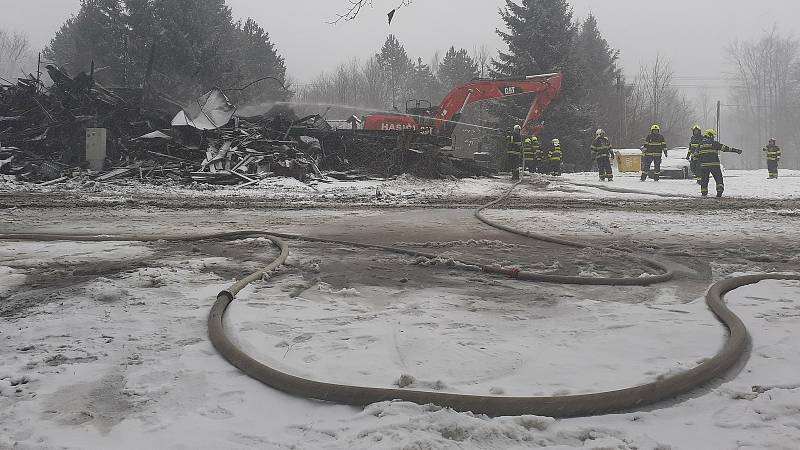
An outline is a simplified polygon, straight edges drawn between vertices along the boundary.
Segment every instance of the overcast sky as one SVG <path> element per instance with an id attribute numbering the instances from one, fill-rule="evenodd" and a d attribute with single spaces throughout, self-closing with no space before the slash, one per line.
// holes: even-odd
<path id="1" fill-rule="evenodd" d="M 269 32 L 280 53 L 285 57 L 290 76 L 297 82 L 310 82 L 320 71 L 334 69 L 337 64 L 355 58 L 363 59 L 378 51 L 389 32 L 397 35 L 411 57 L 422 57 L 427 63 L 437 50 L 443 52 L 451 45 L 468 49 L 485 45 L 494 50 L 503 45 L 493 30 L 502 26 L 498 13 L 505 0 L 414 0 L 413 4 L 398 11 L 391 26 L 386 24 L 386 13 L 401 0 L 373 0 L 374 7 L 365 9 L 355 21 L 331 25 L 327 23 L 346 7 L 347 0 L 228 0 L 236 18 L 253 17 Z M 696 91 L 698 85 L 714 87 L 724 84 L 725 46 L 735 39 L 747 40 L 759 36 L 776 25 L 784 32 L 792 32 L 800 13 L 800 1 L 793 0 L 572 0 L 575 17 L 585 17 L 591 10 L 598 19 L 602 32 L 611 45 L 621 50 L 621 60 L 627 75 L 636 75 L 640 64 L 649 62 L 659 53 L 670 59 L 678 77 L 677 83 Z M 40 48 L 46 44 L 58 28 L 79 7 L 79 0 L 0 0 L 0 27 L 28 32 L 34 45 Z"/>

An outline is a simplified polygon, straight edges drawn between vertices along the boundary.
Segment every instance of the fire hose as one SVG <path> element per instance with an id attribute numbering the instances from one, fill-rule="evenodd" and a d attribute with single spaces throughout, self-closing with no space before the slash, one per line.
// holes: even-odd
<path id="1" fill-rule="evenodd" d="M 273 368 L 249 356 L 233 343 L 224 329 L 223 320 L 226 311 L 239 292 L 251 283 L 266 278 L 287 260 L 289 248 L 283 239 L 299 240 L 377 249 L 411 256 L 435 259 L 439 255 L 385 246 L 255 230 L 246 230 L 191 236 L 91 235 L 52 234 L 0 234 L 0 240 L 140 241 L 144 242 L 165 241 L 232 240 L 255 236 L 264 236 L 280 248 L 280 254 L 267 266 L 238 281 L 219 293 L 208 317 L 208 335 L 213 345 L 224 358 L 247 375 L 271 387 L 296 396 L 343 404 L 362 406 L 382 401 L 401 400 L 422 404 L 432 404 L 489 416 L 530 415 L 557 417 L 587 416 L 634 410 L 685 394 L 722 376 L 748 352 L 750 340 L 745 324 L 726 305 L 723 298 L 726 293 L 739 287 L 769 279 L 782 280 L 800 280 L 799 274 L 770 273 L 750 275 L 724 279 L 711 286 L 705 297 L 707 305 L 729 332 L 727 340 L 716 354 L 689 370 L 659 378 L 655 381 L 628 388 L 589 394 L 554 396 L 492 396 L 448 393 L 395 388 L 380 388 L 321 382 L 292 375 Z M 637 257 L 649 266 L 661 270 L 660 274 L 626 278 L 581 277 L 542 274 L 460 260 L 462 268 L 531 281 L 570 284 L 646 286 L 671 280 L 674 274 L 660 263 L 645 257 Z M 587 244 L 515 229 L 486 218 L 482 211 L 500 203 L 510 196 L 518 182 L 504 196 L 476 210 L 476 217 L 485 223 L 503 230 L 535 239 L 580 248 L 592 247 Z"/>

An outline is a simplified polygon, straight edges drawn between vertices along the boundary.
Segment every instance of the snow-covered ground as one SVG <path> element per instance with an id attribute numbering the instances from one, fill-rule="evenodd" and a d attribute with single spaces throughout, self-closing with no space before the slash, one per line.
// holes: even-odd
<path id="1" fill-rule="evenodd" d="M 764 282 L 735 291 L 727 299 L 753 333 L 753 353 L 738 373 L 692 395 L 639 412 L 563 420 L 529 416 L 492 418 L 402 402 L 386 402 L 359 408 L 314 402 L 282 394 L 244 376 L 217 355 L 206 337 L 206 317 L 215 295 L 239 271 L 252 269 L 275 253 L 264 238 L 234 242 L 228 256 L 204 256 L 207 249 L 194 246 L 175 248 L 165 243 L 34 243 L 0 242 L 0 286 L 20 286 L 28 275 L 27 291 L 12 293 L 5 301 L 40 298 L 22 314 L 0 320 L 0 448 L 297 448 L 306 449 L 483 448 L 618 448 L 622 449 L 793 448 L 800 446 L 800 347 L 795 345 L 800 318 L 800 282 Z M 320 255 L 314 244 L 294 245 L 288 266 L 275 277 L 245 290 L 231 309 L 227 324 L 234 338 L 256 357 L 293 373 L 321 380 L 394 387 L 401 380 L 413 388 L 502 395 L 541 395 L 590 392 L 646 382 L 673 371 L 688 369 L 718 350 L 725 333 L 698 298 L 681 299 L 674 286 L 647 288 L 594 288 L 528 284 L 440 267 L 421 267 L 409 258 L 332 246 Z M 350 281 L 327 276 L 328 268 L 357 263 L 367 268 L 363 277 Z M 90 262 L 96 270 L 74 273 Z"/>
<path id="2" fill-rule="evenodd" d="M 509 188 L 510 182 L 507 177 L 453 180 L 424 180 L 408 176 L 400 176 L 392 179 L 343 182 L 338 181 L 305 183 L 289 178 L 267 178 L 250 187 L 220 186 L 199 184 L 187 185 L 169 182 L 154 184 L 142 183 L 136 180 L 117 180 L 105 183 L 81 180 L 45 187 L 32 184 L 0 181 L 0 192 L 22 195 L 31 194 L 78 200 L 99 205 L 141 200 L 172 201 L 186 207 L 196 200 L 214 201 L 263 202 L 295 207 L 320 205 L 407 206 L 422 204 L 474 204 L 499 195 Z M 657 183 L 651 181 L 640 182 L 637 174 L 617 174 L 613 183 L 600 182 L 595 173 L 574 173 L 558 178 L 536 176 L 514 195 L 521 199 L 562 198 L 575 200 L 604 198 L 621 199 L 645 199 L 699 197 L 699 186 L 692 180 L 663 179 Z M 725 172 L 727 197 L 747 199 L 800 199 L 800 171 L 781 170 L 781 178 L 767 181 L 767 172 L 763 170 L 746 171 L 730 170 Z"/>
<path id="3" fill-rule="evenodd" d="M 232 243 L 42 242 L 0 242 L 0 449 L 218 448 L 489 449 L 540 448 L 569 449 L 800 449 L 800 348 L 796 345 L 800 319 L 800 283 L 771 281 L 735 290 L 727 299 L 753 335 L 753 350 L 740 368 L 709 387 L 638 412 L 562 420 L 531 416 L 491 418 L 405 402 L 386 402 L 358 408 L 311 401 L 282 394 L 241 374 L 214 351 L 206 336 L 206 316 L 217 292 L 276 255 L 268 240 L 253 237 Z M 650 287 L 586 287 L 531 284 L 426 264 L 409 257 L 342 246 L 292 242 L 289 262 L 272 278 L 246 289 L 232 306 L 226 324 L 233 338 L 253 356 L 292 373 L 323 381 L 497 395 L 545 395 L 592 392 L 635 385 L 693 366 L 717 351 L 726 333 L 704 306 L 701 292 L 717 278 L 739 272 L 793 270 L 800 266 L 800 230 L 792 225 L 800 213 L 792 199 L 800 199 L 800 172 L 782 171 L 780 180 L 766 180 L 766 171 L 727 171 L 726 191 L 751 209 L 703 209 L 717 200 L 691 200 L 700 190 L 692 180 L 639 181 L 636 175 L 618 175 L 613 184 L 595 181 L 595 174 L 569 174 L 560 179 L 535 179 L 516 190 L 511 208 L 486 211 L 487 215 L 515 227 L 587 241 L 610 242 L 669 261 L 683 274 L 678 281 Z M 427 180 L 399 179 L 308 185 L 285 179 L 270 179 L 253 188 L 78 182 L 47 188 L 6 182 L 0 192 L 17 203 L 0 218 L 0 232 L 131 232 L 176 234 L 259 228 L 376 242 L 456 256 L 487 258 L 540 271 L 637 274 L 643 270 L 638 263 L 588 250 L 571 250 L 502 233 L 475 221 L 469 209 L 377 209 L 371 207 L 482 203 L 508 190 L 509 179 Z M 146 201 L 165 198 L 187 203 L 270 201 L 288 206 L 343 205 L 340 209 L 275 210 L 246 207 L 220 211 L 152 207 Z M 602 207 L 621 199 L 686 202 L 669 211 Z M 23 205 L 38 196 L 112 207 L 42 209 Z M 571 210 L 560 209 L 566 200 L 590 206 Z"/>
<path id="4" fill-rule="evenodd" d="M 800 197 L 800 171 L 788 170 L 780 170 L 780 179 L 768 179 L 768 174 L 766 170 L 726 170 L 724 173 L 725 197 L 769 199 L 783 199 Z M 636 191 L 661 195 L 685 196 L 698 197 L 700 193 L 700 188 L 694 180 L 661 179 L 658 183 L 649 179 L 644 182 L 640 182 L 639 173 L 616 173 L 613 182 L 600 182 L 596 173 L 576 173 L 563 176 L 565 182 L 579 183 L 590 189 L 587 193 L 592 193 L 591 187 L 587 185 L 614 189 Z M 709 187 L 710 195 L 715 195 L 715 183 L 712 177 Z"/>

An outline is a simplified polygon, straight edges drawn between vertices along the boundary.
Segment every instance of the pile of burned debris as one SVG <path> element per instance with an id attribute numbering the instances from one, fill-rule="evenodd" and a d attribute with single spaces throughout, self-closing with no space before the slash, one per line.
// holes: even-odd
<path id="1" fill-rule="evenodd" d="M 270 176 L 289 176 L 300 180 L 359 179 L 368 176 L 386 177 L 406 173 L 427 178 L 482 176 L 491 174 L 487 167 L 470 159 L 456 158 L 442 146 L 442 139 L 411 131 L 377 131 L 335 128 L 320 115 L 297 117 L 291 108 L 277 107 L 260 116 L 238 117 L 234 106 L 222 90 L 214 89 L 187 106 L 147 89 L 106 88 L 97 83 L 92 74 L 81 73 L 72 78 L 63 70 L 51 65 L 46 67 L 53 84 L 46 86 L 34 76 L 18 80 L 16 84 L 0 85 L 0 174 L 1 178 L 51 184 L 77 177 L 89 177 L 97 181 L 128 178 L 221 184 L 250 185 Z M 88 136 L 100 129 L 101 160 L 91 162 Z"/>

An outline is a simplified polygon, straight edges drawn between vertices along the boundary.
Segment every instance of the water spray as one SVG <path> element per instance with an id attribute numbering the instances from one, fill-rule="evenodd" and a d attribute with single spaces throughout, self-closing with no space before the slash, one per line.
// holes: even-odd
<path id="1" fill-rule="evenodd" d="M 417 114 L 412 114 L 391 110 L 359 106 L 332 103 L 318 102 L 279 101 L 270 104 L 285 106 L 313 106 L 331 108 L 338 108 L 357 111 L 361 111 L 373 113 L 378 113 L 389 114 L 420 119 L 432 119 L 436 121 L 453 124 L 502 133 L 503 129 L 484 126 L 465 122 L 421 116 Z"/>

